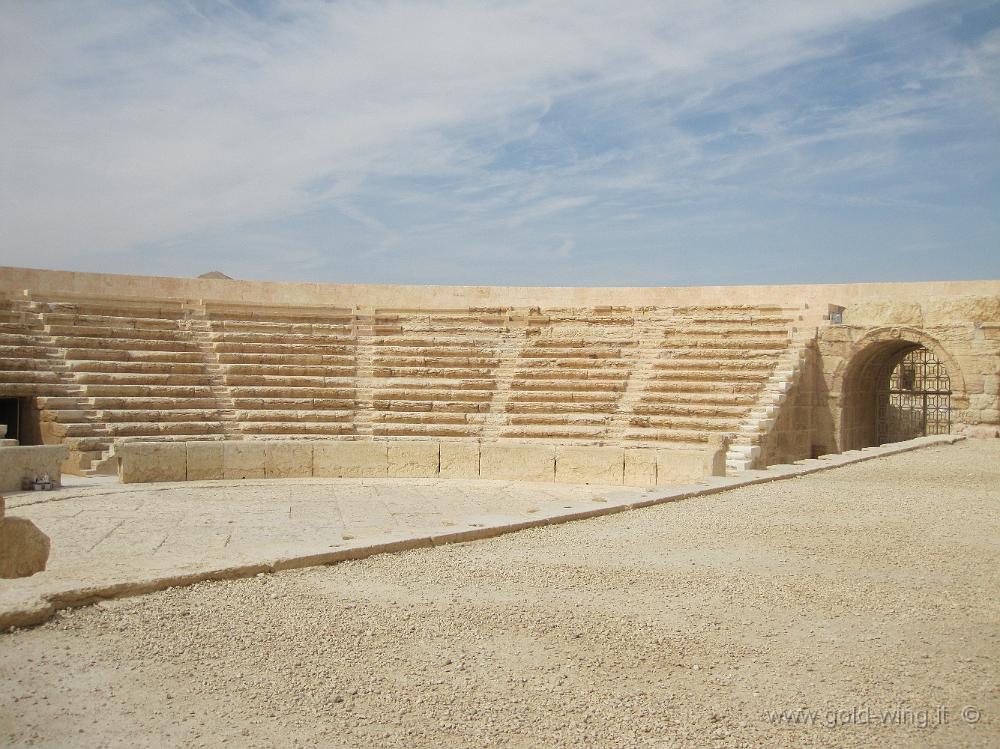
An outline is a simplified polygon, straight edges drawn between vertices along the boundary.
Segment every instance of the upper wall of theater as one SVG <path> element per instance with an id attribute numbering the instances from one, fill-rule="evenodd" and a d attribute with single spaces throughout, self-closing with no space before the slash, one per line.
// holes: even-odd
<path id="1" fill-rule="evenodd" d="M 503 306 L 522 307 L 541 306 L 546 307 L 726 305 L 786 303 L 792 305 L 806 304 L 825 313 L 828 304 L 850 307 L 861 302 L 879 303 L 894 317 L 907 314 L 931 298 L 1000 296 L 1000 280 L 804 285 L 653 287 L 527 287 L 335 284 L 243 281 L 107 274 L 0 267 L 0 293 L 8 297 L 27 289 L 40 294 L 55 292 L 85 296 L 192 299 L 261 304 L 362 306 L 404 308 L 452 308 Z M 862 325 L 879 314 L 879 306 L 869 304 Z M 950 307 L 950 315 L 961 309 Z"/>

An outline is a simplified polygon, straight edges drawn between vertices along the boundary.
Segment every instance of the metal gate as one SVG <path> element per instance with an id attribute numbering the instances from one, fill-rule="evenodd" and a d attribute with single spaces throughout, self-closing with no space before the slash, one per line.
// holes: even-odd
<path id="1" fill-rule="evenodd" d="M 926 435 L 949 433 L 951 425 L 950 414 L 951 384 L 946 368 L 928 349 L 921 347 L 909 352 L 899 359 L 888 375 L 881 377 L 877 397 L 877 421 L 878 443 L 896 442 Z"/>

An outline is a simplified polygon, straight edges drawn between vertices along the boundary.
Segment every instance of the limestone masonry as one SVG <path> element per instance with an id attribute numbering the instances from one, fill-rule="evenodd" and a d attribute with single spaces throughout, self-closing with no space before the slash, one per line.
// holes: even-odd
<path id="1" fill-rule="evenodd" d="M 23 445 L 65 445 L 70 451 L 63 469 L 80 473 L 123 468 L 125 480 L 142 480 L 158 463 L 174 479 L 319 475 L 515 478 L 586 483 L 654 485 L 803 458 L 932 433 L 993 434 L 1000 420 L 1000 281 L 802 286 L 607 289 L 319 285 L 106 275 L 0 268 L 0 401 L 10 434 Z"/>

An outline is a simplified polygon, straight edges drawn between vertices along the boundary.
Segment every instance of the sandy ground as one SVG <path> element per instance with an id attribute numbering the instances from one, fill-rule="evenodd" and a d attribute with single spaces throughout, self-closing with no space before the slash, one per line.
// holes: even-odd
<path id="1" fill-rule="evenodd" d="M 0 743 L 9 746 L 719 746 L 1000 746 L 1000 439 L 922 450 L 797 479 L 463 545 L 415 551 L 320 568 L 180 589 L 64 613 L 45 626 L 0 636 Z"/>

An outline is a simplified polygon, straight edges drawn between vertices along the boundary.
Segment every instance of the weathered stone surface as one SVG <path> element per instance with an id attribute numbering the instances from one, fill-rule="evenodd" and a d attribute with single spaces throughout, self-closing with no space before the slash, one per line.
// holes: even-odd
<path id="1" fill-rule="evenodd" d="M 265 443 L 250 441 L 225 441 L 224 446 L 223 457 L 224 479 L 265 478 Z"/>
<path id="2" fill-rule="evenodd" d="M 728 439 L 724 436 L 718 435 L 713 435 L 709 438 L 707 447 L 703 459 L 703 468 L 705 476 L 726 476 L 726 455 L 729 443 Z"/>
<path id="3" fill-rule="evenodd" d="M 451 441 L 441 441 L 440 446 L 440 477 L 444 478 L 465 479 L 475 479 L 480 477 L 480 444 L 476 441 L 465 442 Z"/>
<path id="4" fill-rule="evenodd" d="M 927 310 L 928 322 L 937 325 L 944 323 L 960 323 L 995 322 L 1000 321 L 1000 296 L 975 296 L 970 295 L 964 296 L 931 298 L 927 303 Z"/>
<path id="5" fill-rule="evenodd" d="M 439 460 L 440 450 L 438 441 L 418 441 L 403 440 L 388 442 L 388 477 L 436 477 L 439 472 Z"/>
<path id="6" fill-rule="evenodd" d="M 978 439 L 990 439 L 1000 437 L 1000 428 L 994 425 L 967 425 L 963 431 L 966 436 Z"/>
<path id="7" fill-rule="evenodd" d="M 591 446 L 557 446 L 556 453 L 555 481 L 561 483 L 619 485 L 623 483 L 625 452 L 624 448 Z"/>
<path id="8" fill-rule="evenodd" d="M 184 481 L 188 478 L 186 465 L 187 449 L 185 443 L 126 443 L 117 448 L 120 456 L 119 469 L 119 478 L 124 483 L 134 483 Z"/>
<path id="9" fill-rule="evenodd" d="M 626 448 L 624 456 L 624 478 L 623 483 L 628 486 L 651 487 L 656 485 L 657 468 L 656 457 L 656 450 L 651 448 Z"/>
<path id="10" fill-rule="evenodd" d="M 920 302 L 900 302 L 888 300 L 865 301 L 850 305 L 844 311 L 844 323 L 851 325 L 897 325 L 920 326 L 923 321 L 923 312 Z"/>
<path id="11" fill-rule="evenodd" d="M 657 485 L 682 484 L 698 481 L 706 475 L 706 452 L 701 450 L 656 449 L 657 469 Z"/>
<path id="12" fill-rule="evenodd" d="M 61 445 L 45 445 L 43 446 L 7 446 L 0 449 L 0 491 L 16 491 L 22 488 L 22 479 L 39 477 L 47 474 L 56 486 L 61 484 L 61 464 L 69 456 L 69 448 Z"/>
<path id="13" fill-rule="evenodd" d="M 224 478 L 224 443 L 213 441 L 195 441 L 187 443 L 187 480 L 216 480 Z"/>
<path id="14" fill-rule="evenodd" d="M 17 517 L 4 517 L 0 522 L 0 578 L 13 578 L 30 576 L 44 570 L 48 560 L 50 548 L 50 538 L 28 519 Z"/>
<path id="15" fill-rule="evenodd" d="M 269 441 L 264 443 L 265 477 L 270 478 L 296 478 L 309 477 L 313 475 L 313 442 L 288 440 L 286 441 Z"/>
<path id="16" fill-rule="evenodd" d="M 545 482 L 553 482 L 555 477 L 555 445 L 547 444 L 529 444 L 485 443 L 480 446 L 480 477 L 484 479 L 498 479 Z"/>
<path id="17" fill-rule="evenodd" d="M 349 477 L 353 478 L 376 477 L 386 477 L 388 473 L 388 446 L 386 442 L 376 442 L 360 441 L 319 441 L 314 444 L 314 476 L 323 477 Z"/>

